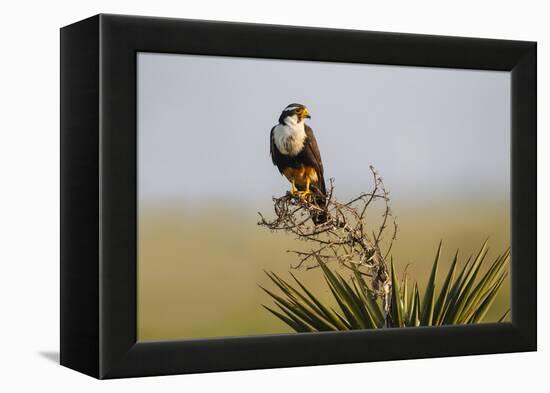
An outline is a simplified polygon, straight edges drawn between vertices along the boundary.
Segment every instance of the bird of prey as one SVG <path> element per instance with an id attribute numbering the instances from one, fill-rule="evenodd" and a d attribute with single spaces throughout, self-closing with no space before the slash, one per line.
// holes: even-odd
<path id="1" fill-rule="evenodd" d="M 273 163 L 279 170 L 291 183 L 291 193 L 313 202 L 322 209 L 326 207 L 326 189 L 323 166 L 318 145 L 312 129 L 305 123 L 305 119 L 311 119 L 308 109 L 303 104 L 292 103 L 285 107 L 280 116 L 278 124 L 271 129 L 270 140 L 270 150 Z M 326 221 L 326 214 L 320 213 L 312 217 L 314 224 L 320 224 Z"/>

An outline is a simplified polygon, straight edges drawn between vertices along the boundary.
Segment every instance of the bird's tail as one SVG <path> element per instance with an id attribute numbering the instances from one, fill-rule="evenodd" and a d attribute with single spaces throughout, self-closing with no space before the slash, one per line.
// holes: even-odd
<path id="1" fill-rule="evenodd" d="M 327 211 L 326 188 L 325 182 L 323 176 L 321 176 L 318 182 L 317 187 L 314 187 L 314 197 L 313 199 L 316 206 L 317 206 L 322 210 L 312 215 L 312 220 L 316 226 L 325 223 L 328 218 Z"/>

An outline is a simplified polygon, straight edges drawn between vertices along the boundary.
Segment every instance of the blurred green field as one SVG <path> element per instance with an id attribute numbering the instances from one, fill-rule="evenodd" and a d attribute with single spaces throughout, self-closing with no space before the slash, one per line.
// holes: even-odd
<path id="1" fill-rule="evenodd" d="M 271 232 L 256 225 L 259 207 L 231 205 L 208 207 L 197 205 L 185 210 L 168 204 L 161 206 L 140 206 L 138 238 L 138 339 L 142 341 L 286 333 L 291 330 L 262 308 L 261 303 L 270 305 L 271 301 L 258 285 L 272 287 L 263 270 L 271 270 L 287 278 L 290 265 L 296 262 L 295 257 L 285 250 L 299 248 L 305 245 L 287 235 Z M 448 267 L 456 249 L 460 249 L 461 261 L 477 251 L 485 239 L 489 237 L 489 261 L 510 245 L 510 226 L 508 206 L 505 202 L 497 203 L 477 200 L 473 202 L 426 203 L 422 205 L 394 202 L 393 209 L 398 218 L 399 234 L 391 252 L 400 275 L 406 269 L 410 279 L 418 281 L 422 288 L 427 279 L 438 243 L 444 241 L 440 277 Z M 322 298 L 329 299 L 330 295 L 319 270 L 292 271 Z M 486 320 L 495 322 L 509 306 L 510 287 L 507 280 Z M 268 207 L 263 206 L 262 213 L 271 213 Z"/>

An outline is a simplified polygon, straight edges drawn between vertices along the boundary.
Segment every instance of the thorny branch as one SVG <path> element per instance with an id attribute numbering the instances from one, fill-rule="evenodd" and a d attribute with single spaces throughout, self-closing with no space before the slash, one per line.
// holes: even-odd
<path id="1" fill-rule="evenodd" d="M 391 280 L 386 261 L 398 232 L 396 219 L 391 210 L 389 193 L 386 189 L 382 179 L 374 167 L 370 166 L 374 186 L 370 193 L 362 193 L 345 203 L 338 201 L 334 195 L 334 179 L 330 179 L 325 206 L 318 206 L 311 201 L 287 192 L 283 197 L 273 197 L 275 218 L 268 220 L 260 213 L 259 225 L 274 231 L 282 231 L 295 235 L 297 239 L 307 242 L 310 247 L 309 251 L 287 250 L 297 255 L 298 261 L 293 269 L 305 268 L 307 270 L 319 267 L 317 260 L 325 262 L 336 261 L 342 266 L 370 278 L 373 293 L 375 297 L 380 297 L 384 307 L 386 324 L 388 324 L 388 318 L 391 301 Z M 377 230 L 369 231 L 367 215 L 369 208 L 379 201 L 383 208 L 382 220 Z M 324 223 L 315 225 L 311 218 L 324 211 L 328 219 Z M 388 226 L 392 227 L 388 238 L 384 239 Z M 380 250 L 385 243 L 385 254 Z"/>

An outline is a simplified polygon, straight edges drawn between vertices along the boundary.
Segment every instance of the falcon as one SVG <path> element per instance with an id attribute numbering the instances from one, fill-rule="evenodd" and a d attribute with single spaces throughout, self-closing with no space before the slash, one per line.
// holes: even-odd
<path id="1" fill-rule="evenodd" d="M 323 210 L 326 203 L 326 189 L 323 166 L 318 145 L 312 129 L 305 123 L 305 119 L 311 118 L 307 107 L 301 104 L 293 103 L 285 107 L 279 118 L 278 124 L 271 129 L 270 138 L 270 150 L 273 163 L 278 169 L 291 183 L 291 194 L 298 196 L 311 201 Z M 315 224 L 321 224 L 326 221 L 326 214 L 319 213 L 311 217 Z"/>

